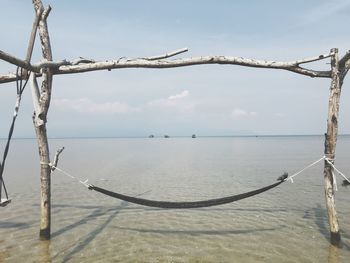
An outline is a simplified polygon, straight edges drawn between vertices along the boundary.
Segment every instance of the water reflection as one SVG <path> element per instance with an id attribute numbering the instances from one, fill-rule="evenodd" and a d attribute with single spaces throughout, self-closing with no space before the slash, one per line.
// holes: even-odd
<path id="1" fill-rule="evenodd" d="M 328 263 L 338 263 L 339 261 L 339 254 L 338 247 L 331 245 L 329 246 L 328 255 Z"/>
<path id="2" fill-rule="evenodd" d="M 40 252 L 39 251 L 40 255 L 39 253 L 40 262 L 45 263 L 49 263 L 53 262 L 51 260 L 50 245 L 50 241 L 44 240 L 43 240 L 39 242 L 39 246 Z"/>

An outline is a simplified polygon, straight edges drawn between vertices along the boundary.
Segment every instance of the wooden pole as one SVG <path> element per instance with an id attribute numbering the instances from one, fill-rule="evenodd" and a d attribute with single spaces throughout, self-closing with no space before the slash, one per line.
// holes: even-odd
<path id="1" fill-rule="evenodd" d="M 340 79 L 338 49 L 335 48 L 330 51 L 334 54 L 331 57 L 331 81 L 329 101 L 328 112 L 327 128 L 327 132 L 325 135 L 325 156 L 330 159 L 332 163 L 334 163 L 336 144 L 337 140 L 338 128 L 339 104 L 340 97 L 341 91 L 341 83 Z M 335 245 L 339 245 L 341 238 L 340 234 L 338 221 L 335 204 L 334 191 L 334 180 L 333 182 L 334 171 L 333 167 L 326 161 L 324 163 L 325 197 L 330 229 L 330 234 L 331 244 Z"/>
<path id="2" fill-rule="evenodd" d="M 48 68 L 43 68 L 43 74 L 42 72 L 43 79 L 40 92 L 40 97 L 38 98 L 40 110 L 40 114 L 37 112 L 34 113 L 33 121 L 38 143 L 40 163 L 41 169 L 40 168 L 41 190 L 41 212 L 40 233 L 39 235 L 41 240 L 46 240 L 50 239 L 51 227 L 51 170 L 49 165 L 50 161 L 49 152 L 49 147 L 46 128 L 47 114 L 50 104 L 52 84 L 52 70 Z M 50 6 L 43 11 L 39 21 L 39 32 L 43 57 L 48 61 L 52 61 L 52 54 L 49 35 L 46 20 L 51 8 Z M 36 13 L 40 13 L 40 11 L 44 9 L 41 0 L 33 0 Z"/>
<path id="3" fill-rule="evenodd" d="M 39 235 L 41 240 L 46 240 L 50 239 L 51 227 L 51 170 L 48 164 L 50 162 L 49 155 L 49 150 L 46 129 L 46 124 L 38 127 L 36 125 L 35 128 L 39 150 L 39 154 L 41 165 L 40 171 L 41 191 L 41 212 L 40 231 Z"/>

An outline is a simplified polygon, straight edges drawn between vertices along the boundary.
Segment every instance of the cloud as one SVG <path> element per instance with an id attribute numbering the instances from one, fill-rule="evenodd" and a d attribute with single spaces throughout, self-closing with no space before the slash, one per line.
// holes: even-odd
<path id="1" fill-rule="evenodd" d="M 170 110 L 180 112 L 192 112 L 194 108 L 194 103 L 185 99 L 189 96 L 189 90 L 185 90 L 180 93 L 164 98 L 151 101 L 145 104 L 138 107 L 130 107 L 127 103 L 117 102 L 119 101 L 98 103 L 91 99 L 86 97 L 74 99 L 63 98 L 61 99 L 54 99 L 52 102 L 53 106 L 59 109 L 64 110 L 69 110 L 81 113 L 108 114 L 123 114 L 135 112 L 154 110 Z"/>
<path id="2" fill-rule="evenodd" d="M 181 99 L 187 97 L 189 95 L 189 91 L 188 90 L 184 90 L 184 91 L 178 94 L 169 96 L 168 99 L 168 100 L 172 100 Z"/>
<path id="3" fill-rule="evenodd" d="M 187 112 L 185 113 L 193 112 L 195 106 L 194 102 L 189 100 L 189 90 L 185 90 L 178 94 L 172 95 L 171 94 L 168 98 L 164 98 L 151 101 L 147 103 L 146 108 L 149 109 L 163 109 L 172 110 L 180 112 Z"/>
<path id="4" fill-rule="evenodd" d="M 53 100 L 53 104 L 56 108 L 67 110 L 71 110 L 82 113 L 86 113 L 107 114 L 114 114 L 118 113 L 122 114 L 127 113 L 139 111 L 139 109 L 131 107 L 127 104 L 118 102 L 110 102 L 98 103 L 88 98 L 68 99 L 57 99 Z"/>
<path id="5" fill-rule="evenodd" d="M 256 112 L 252 111 L 250 112 L 240 108 L 235 108 L 232 112 L 231 114 L 233 118 L 239 119 L 238 118 L 250 117 L 254 117 L 258 114 Z"/>

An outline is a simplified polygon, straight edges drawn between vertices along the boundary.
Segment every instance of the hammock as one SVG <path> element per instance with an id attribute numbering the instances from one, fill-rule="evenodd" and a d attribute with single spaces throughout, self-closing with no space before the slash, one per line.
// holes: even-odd
<path id="1" fill-rule="evenodd" d="M 151 200 L 129 196 L 107 190 L 93 185 L 89 185 L 87 189 L 93 190 L 106 195 L 112 197 L 128 202 L 145 206 L 161 208 L 182 209 L 197 208 L 215 206 L 221 205 L 233 202 L 247 198 L 264 192 L 276 187 L 287 180 L 288 175 L 289 174 L 285 173 L 278 178 L 278 182 L 264 187 L 259 189 L 236 195 L 229 196 L 221 198 L 212 199 L 199 201 L 187 202 L 181 202 L 161 201 Z"/>

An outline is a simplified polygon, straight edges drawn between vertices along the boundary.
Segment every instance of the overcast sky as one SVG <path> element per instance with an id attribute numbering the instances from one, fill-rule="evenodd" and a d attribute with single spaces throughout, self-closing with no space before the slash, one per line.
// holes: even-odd
<path id="1" fill-rule="evenodd" d="M 48 133 L 49 137 L 106 136 L 146 136 L 150 134 L 161 135 L 226 135 L 323 134 L 326 130 L 327 109 L 330 79 L 316 79 L 281 70 L 256 69 L 236 66 L 209 65 L 172 69 L 127 69 L 58 76 L 54 77 L 52 100 L 48 118 Z M 185 47 L 190 48 L 188 52 L 177 57 L 188 57 L 204 55 L 222 55 L 271 60 L 287 61 L 324 54 L 334 47 L 339 48 L 341 57 L 350 47 L 350 0 L 329 1 L 319 0 L 271 1 L 188 1 L 129 1 L 59 1 L 51 0 L 43 3 L 53 6 L 48 21 L 54 60 L 66 59 L 71 60 L 80 56 L 97 60 L 113 59 L 125 56 L 130 57 L 153 56 Z M 0 30 L 1 34 L 0 49 L 24 59 L 34 14 L 30 0 L 1 0 Z M 0 137 L 6 137 L 15 101 L 15 83 L 0 85 Z M 29 87 L 25 92 L 15 133 L 15 137 L 35 137 L 31 119 L 33 109 Z M 342 90 L 339 133 L 350 133 L 350 79 L 346 78 Z M 0 60 L 0 74 L 14 71 L 15 67 Z M 328 60 L 309 66 L 318 69 L 329 69 Z M 33 59 L 34 63 L 40 60 L 40 48 L 37 44 Z"/>

